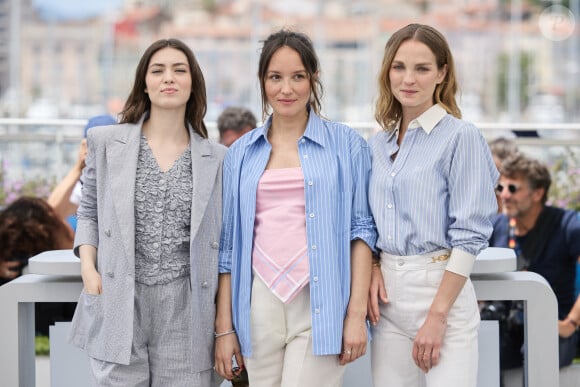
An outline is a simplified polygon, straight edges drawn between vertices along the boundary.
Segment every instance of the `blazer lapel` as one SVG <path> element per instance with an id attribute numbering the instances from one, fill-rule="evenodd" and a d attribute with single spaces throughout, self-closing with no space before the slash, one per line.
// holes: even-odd
<path id="1" fill-rule="evenodd" d="M 215 177 L 219 168 L 219 161 L 212 152 L 212 148 L 209 141 L 190 131 L 192 163 L 192 172 L 193 188 L 191 218 L 191 227 L 190 231 L 192 241 L 198 230 L 214 187 Z"/>
<path id="2" fill-rule="evenodd" d="M 135 222 L 134 205 L 136 172 L 142 120 L 138 124 L 125 127 L 119 127 L 119 135 L 111 139 L 107 147 L 107 156 L 108 174 L 110 178 L 113 201 L 119 223 L 123 244 L 128 257 L 134 257 L 135 245 Z"/>

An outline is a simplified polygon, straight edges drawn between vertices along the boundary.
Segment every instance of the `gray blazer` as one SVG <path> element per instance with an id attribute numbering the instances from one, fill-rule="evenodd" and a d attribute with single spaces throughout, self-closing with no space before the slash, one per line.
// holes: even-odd
<path id="1" fill-rule="evenodd" d="M 78 211 L 78 220 L 73 252 L 78 256 L 79 245 L 91 245 L 97 247 L 97 267 L 102 279 L 102 295 L 88 295 L 83 288 L 73 319 L 69 340 L 72 344 L 84 349 L 90 357 L 114 363 L 129 364 L 133 334 L 135 278 L 135 228 L 134 205 L 136 170 L 143 117 L 138 124 L 124 124 L 92 128 L 88 135 L 88 152 L 83 177 L 83 195 Z M 191 217 L 190 261 L 191 265 L 192 313 L 195 334 L 191 339 L 191 347 L 194 354 L 194 373 L 210 369 L 213 363 L 215 300 L 217 290 L 219 241 L 221 228 L 222 162 L 227 148 L 196 135 L 189 127 L 192 162 L 193 188 Z"/>

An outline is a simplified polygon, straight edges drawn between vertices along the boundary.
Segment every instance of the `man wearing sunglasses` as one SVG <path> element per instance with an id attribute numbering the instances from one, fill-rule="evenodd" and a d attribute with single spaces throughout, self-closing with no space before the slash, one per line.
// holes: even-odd
<path id="1" fill-rule="evenodd" d="M 551 179 L 548 168 L 538 161 L 519 153 L 506 158 L 501 165 L 501 176 L 495 189 L 503 205 L 503 214 L 499 214 L 494 223 L 494 229 L 490 242 L 490 246 L 511 248 L 515 250 L 518 262 L 518 270 L 528 270 L 539 274 L 546 278 L 557 297 L 559 326 L 559 367 L 570 365 L 576 354 L 579 334 L 577 330 L 580 319 L 580 303 L 573 309 L 576 300 L 574 288 L 575 284 L 576 264 L 580 256 L 580 220 L 576 212 L 546 205 Z M 518 368 L 522 366 L 523 325 L 517 328 L 517 324 L 523 324 L 523 315 L 516 304 L 504 305 L 506 312 L 504 322 L 500 321 L 501 350 L 500 357 L 501 369 Z M 509 325 L 514 331 L 505 332 Z"/>

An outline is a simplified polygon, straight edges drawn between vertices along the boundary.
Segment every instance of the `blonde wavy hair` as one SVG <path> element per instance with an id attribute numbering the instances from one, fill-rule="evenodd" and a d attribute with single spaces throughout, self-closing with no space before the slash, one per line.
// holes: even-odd
<path id="1" fill-rule="evenodd" d="M 402 116 L 402 105 L 397 101 L 392 92 L 389 76 L 390 69 L 395 56 L 402 43 L 408 40 L 416 40 L 426 45 L 435 55 L 437 67 L 441 69 L 447 64 L 447 72 L 442 82 L 436 86 L 433 97 L 433 102 L 439 104 L 450 114 L 461 119 L 461 112 L 457 104 L 455 97 L 458 91 L 456 72 L 452 55 L 448 44 L 444 36 L 431 26 L 420 24 L 409 24 L 393 34 L 386 44 L 381 69 L 379 75 L 379 96 L 376 103 L 375 118 L 385 131 L 392 131 Z"/>

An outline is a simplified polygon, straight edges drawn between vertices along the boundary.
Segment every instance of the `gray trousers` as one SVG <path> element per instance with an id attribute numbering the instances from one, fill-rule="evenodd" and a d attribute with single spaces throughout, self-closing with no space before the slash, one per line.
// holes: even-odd
<path id="1" fill-rule="evenodd" d="M 129 366 L 90 358 L 90 366 L 92 373 L 93 385 L 100 387 L 203 387 L 218 386 L 221 382 L 213 370 L 209 369 L 202 372 L 193 372 L 192 366 L 195 353 L 192 353 L 191 338 L 193 332 L 191 312 L 191 290 L 188 276 L 163 285 L 146 285 L 135 282 L 135 310 L 133 330 L 134 333 Z"/>

